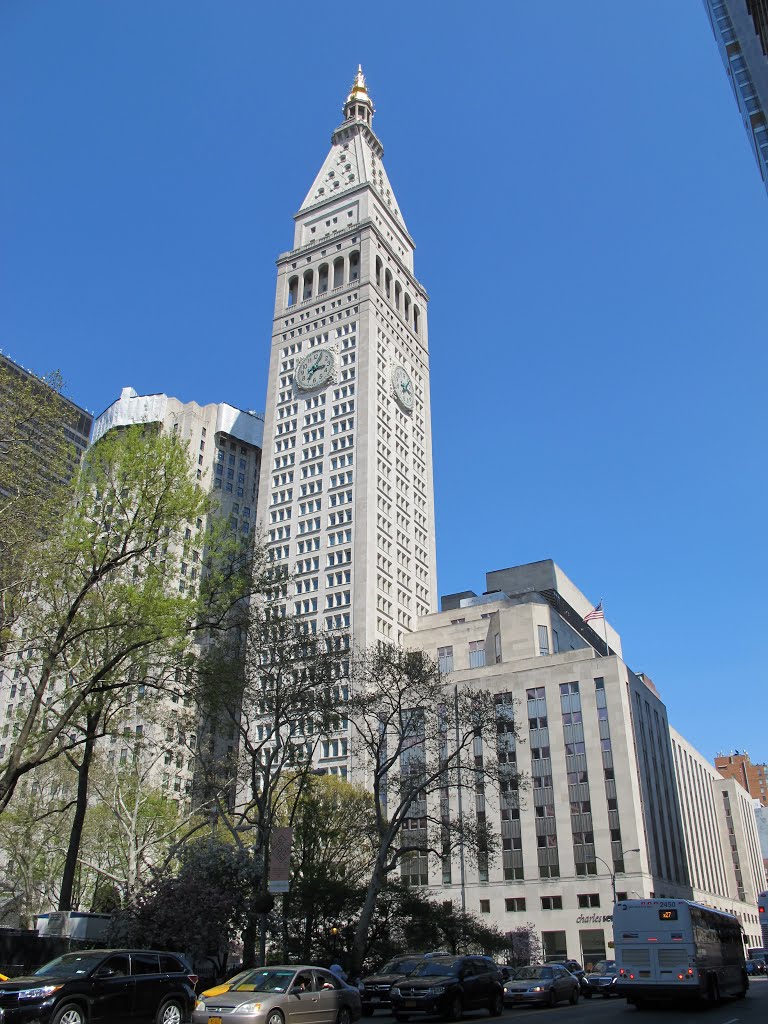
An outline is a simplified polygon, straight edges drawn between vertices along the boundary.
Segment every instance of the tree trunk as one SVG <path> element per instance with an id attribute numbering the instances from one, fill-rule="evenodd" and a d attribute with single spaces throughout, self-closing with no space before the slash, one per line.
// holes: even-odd
<path id="1" fill-rule="evenodd" d="M 242 963 L 243 969 L 250 968 L 256 966 L 256 941 L 257 933 L 256 922 L 257 918 L 256 915 L 251 915 L 242 933 L 243 952 Z"/>
<path id="2" fill-rule="evenodd" d="M 95 744 L 95 727 L 100 716 L 100 712 L 94 717 L 89 715 L 87 721 L 87 731 L 81 764 L 78 767 L 78 779 L 76 803 L 62 878 L 58 907 L 59 912 L 73 910 L 72 903 L 73 891 L 88 801 L 89 770 L 92 762 Z"/>
<path id="3" fill-rule="evenodd" d="M 385 858 L 380 851 L 375 864 L 368 886 L 365 901 L 358 920 L 350 953 L 349 977 L 356 977 L 361 976 L 369 929 L 376 905 L 377 900 L 385 881 L 386 876 L 385 867 Z"/>

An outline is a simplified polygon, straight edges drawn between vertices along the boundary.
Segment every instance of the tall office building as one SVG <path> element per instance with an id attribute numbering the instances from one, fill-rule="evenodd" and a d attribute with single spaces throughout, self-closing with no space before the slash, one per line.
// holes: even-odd
<path id="1" fill-rule="evenodd" d="M 466 592 L 443 597 L 441 611 L 421 619 L 404 644 L 432 654 L 452 685 L 481 687 L 493 693 L 501 710 L 495 751 L 474 746 L 474 756 L 511 764 L 530 784 L 478 787 L 463 814 L 473 814 L 499 837 L 500 855 L 491 865 L 455 856 L 430 864 L 425 857 L 403 862 L 404 881 L 429 888 L 441 900 L 447 897 L 507 932 L 530 923 L 540 935 L 545 957 L 590 962 L 611 954 L 613 898 L 655 897 L 696 898 L 739 916 L 751 946 L 761 944 L 757 900 L 764 879 L 752 801 L 734 780 L 726 780 L 669 725 L 666 708 L 652 682 L 623 662 L 621 638 L 607 622 L 584 622 L 594 606 L 555 563 L 543 561 L 487 573 L 485 594 Z M 505 726 L 510 705 L 519 727 L 517 741 Z"/>
<path id="2" fill-rule="evenodd" d="M 307 633 L 331 629 L 349 630 L 356 645 L 367 646 L 378 640 L 398 642 L 435 606 L 436 588 L 426 291 L 414 276 L 413 244 L 382 162 L 383 148 L 372 128 L 374 107 L 359 69 L 343 109 L 344 121 L 332 134 L 330 150 L 295 218 L 293 248 L 279 257 L 265 421 L 259 515 L 272 560 L 296 573 L 285 611 L 302 618 Z"/>
<path id="3" fill-rule="evenodd" d="M 765 185 L 768 190 L 768 61 L 768 0 L 704 0 L 711 25 L 753 151 Z"/>
<path id="4" fill-rule="evenodd" d="M 255 528 L 263 426 L 263 418 L 256 413 L 236 408 L 226 403 L 213 403 L 202 406 L 194 402 L 184 402 L 164 394 L 138 395 L 131 387 L 125 387 L 119 398 L 96 419 L 93 430 L 94 444 L 109 431 L 139 423 L 152 424 L 167 432 L 176 434 L 188 444 L 196 480 L 202 488 L 218 497 L 218 513 L 239 537 L 250 539 Z M 122 737 L 113 733 L 108 742 L 108 760 L 124 762 L 130 755 L 131 736 L 148 736 L 167 746 L 165 757 L 156 772 L 156 783 L 173 799 L 189 804 L 196 765 L 190 751 L 190 739 L 180 728 L 159 727 L 144 720 L 140 701 L 130 707 Z M 188 525 L 185 549 L 188 555 L 180 564 L 177 585 L 180 591 L 195 586 L 205 558 L 205 522 L 199 520 Z M 225 726 L 223 734 L 211 732 L 206 736 L 222 754 L 230 753 L 235 740 L 233 730 Z M 169 700 L 180 708 L 191 708 L 191 700 L 185 692 L 183 675 L 180 669 L 177 675 L 178 687 Z"/>
<path id="5" fill-rule="evenodd" d="M 768 807 L 768 780 L 766 764 L 753 764 L 747 752 L 734 751 L 726 755 L 721 753 L 716 755 L 714 764 L 718 772 L 725 778 L 735 778 L 751 796 L 754 800 L 758 800 L 763 807 Z"/>
<path id="6" fill-rule="evenodd" d="M 47 383 L 0 352 L 0 412 L 5 423 L 14 422 L 14 430 L 21 428 L 21 444 L 0 445 L 0 458 L 14 460 L 21 468 L 18 481 L 21 488 L 28 487 L 44 486 L 52 467 L 51 461 L 52 453 L 46 434 L 49 429 L 46 425 L 56 420 L 61 426 L 65 441 L 72 445 L 73 462 L 79 461 L 88 444 L 93 418 L 91 414 L 52 388 Z M 36 400 L 48 406 L 42 424 L 33 419 L 21 424 L 16 423 L 14 412 L 6 407 L 8 402 L 14 402 L 14 382 L 29 388 Z M 57 463 L 56 472 L 60 469 Z"/>

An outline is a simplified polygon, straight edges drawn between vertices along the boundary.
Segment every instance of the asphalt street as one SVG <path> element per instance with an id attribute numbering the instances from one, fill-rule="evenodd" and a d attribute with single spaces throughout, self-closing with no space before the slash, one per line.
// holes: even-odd
<path id="1" fill-rule="evenodd" d="M 557 1020 L 559 1024 L 612 1024 L 617 1021 L 626 1024 L 684 1024 L 691 1019 L 703 1024 L 766 1024 L 768 1020 L 768 977 L 750 980 L 750 990 L 745 1000 L 730 1000 L 715 1008 L 678 1007 L 665 1005 L 639 1010 L 616 998 L 581 1000 L 576 1007 L 564 1002 L 553 1008 L 506 1008 L 501 1021 L 508 1022 L 539 1020 L 543 1022 Z M 394 1019 L 390 1015 L 378 1012 L 371 1018 L 364 1018 L 364 1024 L 393 1024 Z M 463 1020 L 468 1023 L 489 1020 L 487 1012 L 465 1013 Z M 421 1015 L 412 1015 L 410 1024 L 418 1024 Z M 437 1018 L 423 1018 L 426 1024 Z"/>

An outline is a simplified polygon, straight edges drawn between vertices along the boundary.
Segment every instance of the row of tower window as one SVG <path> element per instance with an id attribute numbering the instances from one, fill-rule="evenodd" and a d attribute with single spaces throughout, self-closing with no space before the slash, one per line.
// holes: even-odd
<path id="1" fill-rule="evenodd" d="M 408 324 L 413 327 L 414 332 L 418 334 L 420 330 L 420 310 L 417 304 L 413 303 L 409 294 L 404 291 L 399 281 L 395 280 L 389 268 L 384 269 L 381 258 L 377 256 L 375 262 L 375 279 L 377 287 L 383 289 L 385 296 Z"/>
<path id="2" fill-rule="evenodd" d="M 288 284 L 287 306 L 291 306 L 328 292 L 330 286 L 334 289 L 358 280 L 360 276 L 360 252 L 354 249 L 347 258 L 340 256 L 335 259 L 332 264 L 324 263 L 317 268 L 317 272 L 313 269 L 307 269 L 301 276 L 295 275 L 290 278 Z"/>

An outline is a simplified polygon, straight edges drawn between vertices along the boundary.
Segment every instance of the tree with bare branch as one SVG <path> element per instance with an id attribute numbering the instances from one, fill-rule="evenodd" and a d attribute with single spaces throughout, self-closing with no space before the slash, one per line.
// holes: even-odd
<path id="1" fill-rule="evenodd" d="M 436 664 L 425 652 L 382 644 L 356 654 L 352 668 L 352 691 L 348 707 L 355 763 L 361 780 L 373 792 L 378 848 L 352 943 L 351 971 L 360 972 L 366 947 L 366 939 L 378 897 L 389 875 L 399 868 L 404 880 L 426 886 L 429 860 L 439 863 L 450 860 L 456 849 L 486 865 L 494 853 L 496 842 L 485 821 L 484 787 L 511 781 L 511 766 L 498 764 L 496 735 L 500 716 L 512 723 L 512 705 L 500 705 L 491 693 L 474 686 L 448 687 Z"/>

